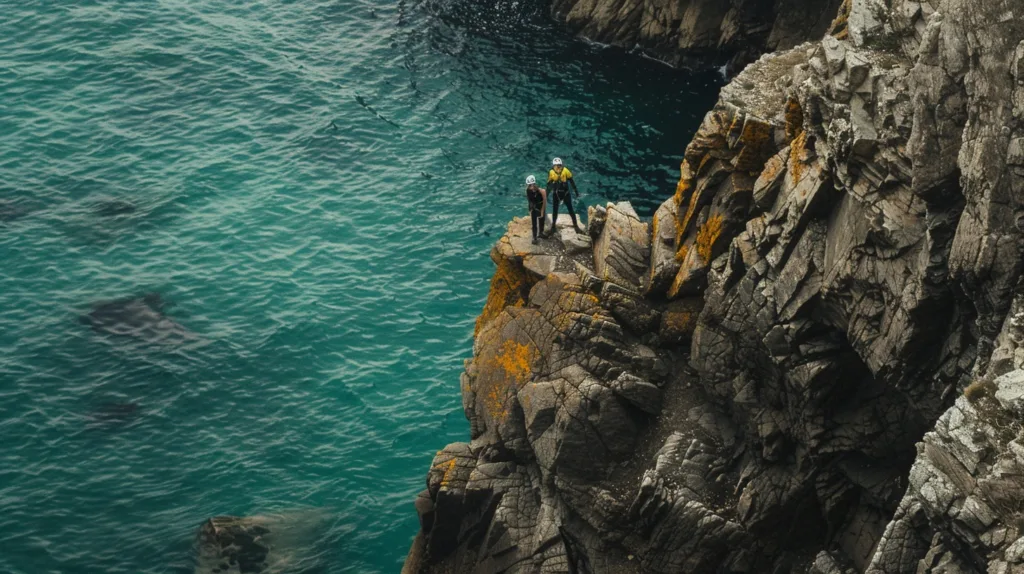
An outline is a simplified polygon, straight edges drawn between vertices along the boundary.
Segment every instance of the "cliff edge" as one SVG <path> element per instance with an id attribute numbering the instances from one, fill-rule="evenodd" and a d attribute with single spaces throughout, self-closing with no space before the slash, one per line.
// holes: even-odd
<path id="1" fill-rule="evenodd" d="M 498 267 L 461 385 L 471 441 L 449 445 L 436 455 L 417 506 L 422 526 L 404 572 L 766 572 L 849 573 L 1024 572 L 1023 505 L 1024 288 L 1020 285 L 1024 241 L 1024 5 L 1012 0 L 853 0 L 842 4 L 829 35 L 761 58 L 736 75 L 685 151 L 678 188 L 648 224 L 625 203 L 590 210 L 589 237 L 578 237 L 561 225 L 557 238 L 533 247 L 527 220 L 514 220 L 491 254 Z"/>
<path id="2" fill-rule="evenodd" d="M 552 0 L 552 14 L 573 32 L 594 41 L 627 49 L 637 49 L 650 56 L 677 66 L 692 67 L 727 64 L 730 70 L 736 71 L 765 52 L 785 50 L 812 39 L 817 40 L 829 29 L 844 30 L 844 20 L 835 18 L 841 8 L 848 5 L 848 0 Z"/>

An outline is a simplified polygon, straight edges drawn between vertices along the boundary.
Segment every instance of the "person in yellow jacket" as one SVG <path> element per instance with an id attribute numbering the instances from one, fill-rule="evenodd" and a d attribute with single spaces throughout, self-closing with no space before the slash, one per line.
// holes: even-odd
<path id="1" fill-rule="evenodd" d="M 554 231 L 558 216 L 559 204 L 564 202 L 572 220 L 574 228 L 578 234 L 583 231 L 578 225 L 569 190 L 570 184 L 577 199 L 579 199 L 579 193 L 571 172 L 563 163 L 561 159 L 556 157 L 552 162 L 552 168 L 549 172 L 547 187 L 547 197 L 551 198 L 553 212 L 552 227 L 548 233 L 549 237 Z"/>

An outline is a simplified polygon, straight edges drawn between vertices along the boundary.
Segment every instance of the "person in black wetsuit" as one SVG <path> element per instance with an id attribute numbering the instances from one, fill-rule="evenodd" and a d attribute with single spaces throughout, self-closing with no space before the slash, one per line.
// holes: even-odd
<path id="1" fill-rule="evenodd" d="M 526 180 L 526 193 L 531 220 L 533 237 L 532 243 L 538 243 L 538 237 L 543 235 L 546 215 L 546 191 L 538 186 L 534 175 L 529 175 Z"/>
<path id="2" fill-rule="evenodd" d="M 577 199 L 579 199 L 579 192 L 570 170 L 564 166 L 562 160 L 556 157 L 552 162 L 553 166 L 549 173 L 547 185 L 547 192 L 550 197 L 553 193 L 552 200 L 553 211 L 552 228 L 547 235 L 554 232 L 557 223 L 559 204 L 564 202 L 572 220 L 575 231 L 580 234 L 582 230 L 578 225 L 569 190 L 570 184 Z"/>

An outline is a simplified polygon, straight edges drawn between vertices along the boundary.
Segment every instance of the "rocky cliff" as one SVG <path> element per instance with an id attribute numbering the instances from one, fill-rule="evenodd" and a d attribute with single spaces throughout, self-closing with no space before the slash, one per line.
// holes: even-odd
<path id="1" fill-rule="evenodd" d="M 461 383 L 471 442 L 449 445 L 436 455 L 417 506 L 422 525 L 405 572 L 782 572 L 835 573 L 1024 572 L 1024 372 L 1024 289 L 1021 285 L 1024 211 L 1024 7 L 1020 0 L 855 0 L 842 6 L 831 32 L 819 40 L 761 57 L 732 80 L 686 150 L 676 191 L 647 224 L 625 203 L 591 211 L 587 238 L 560 225 L 556 240 L 530 245 L 528 221 L 515 220 L 491 254 L 498 268 Z"/>
<path id="2" fill-rule="evenodd" d="M 726 63 L 736 70 L 765 52 L 788 49 L 811 39 L 818 39 L 829 29 L 844 30 L 844 21 L 835 17 L 844 5 L 844 0 L 552 0 L 553 16 L 565 23 L 571 31 L 594 41 L 630 49 L 637 49 L 658 59 L 680 66 L 703 66 Z"/>

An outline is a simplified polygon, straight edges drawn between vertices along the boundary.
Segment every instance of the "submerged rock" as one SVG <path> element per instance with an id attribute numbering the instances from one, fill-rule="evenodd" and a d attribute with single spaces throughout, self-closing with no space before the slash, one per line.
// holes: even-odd
<path id="1" fill-rule="evenodd" d="M 180 324 L 166 316 L 162 311 L 163 301 L 159 294 L 152 293 L 137 297 L 132 297 L 95 303 L 90 312 L 80 318 L 82 322 L 89 325 L 94 331 L 104 334 L 132 338 L 149 343 L 171 345 L 175 345 L 197 339 L 196 335 Z"/>
<path id="2" fill-rule="evenodd" d="M 321 509 L 311 509 L 247 517 L 223 516 L 213 517 L 202 524 L 196 539 L 196 574 L 280 574 L 316 571 L 318 564 L 316 543 L 328 515 Z"/>
<path id="3" fill-rule="evenodd" d="M 270 533 L 269 520 L 263 517 L 243 517 L 219 516 L 207 520 L 200 529 L 197 542 L 198 548 L 198 563 L 195 574 L 259 574 L 267 572 L 269 555 L 271 548 L 267 537 Z"/>

